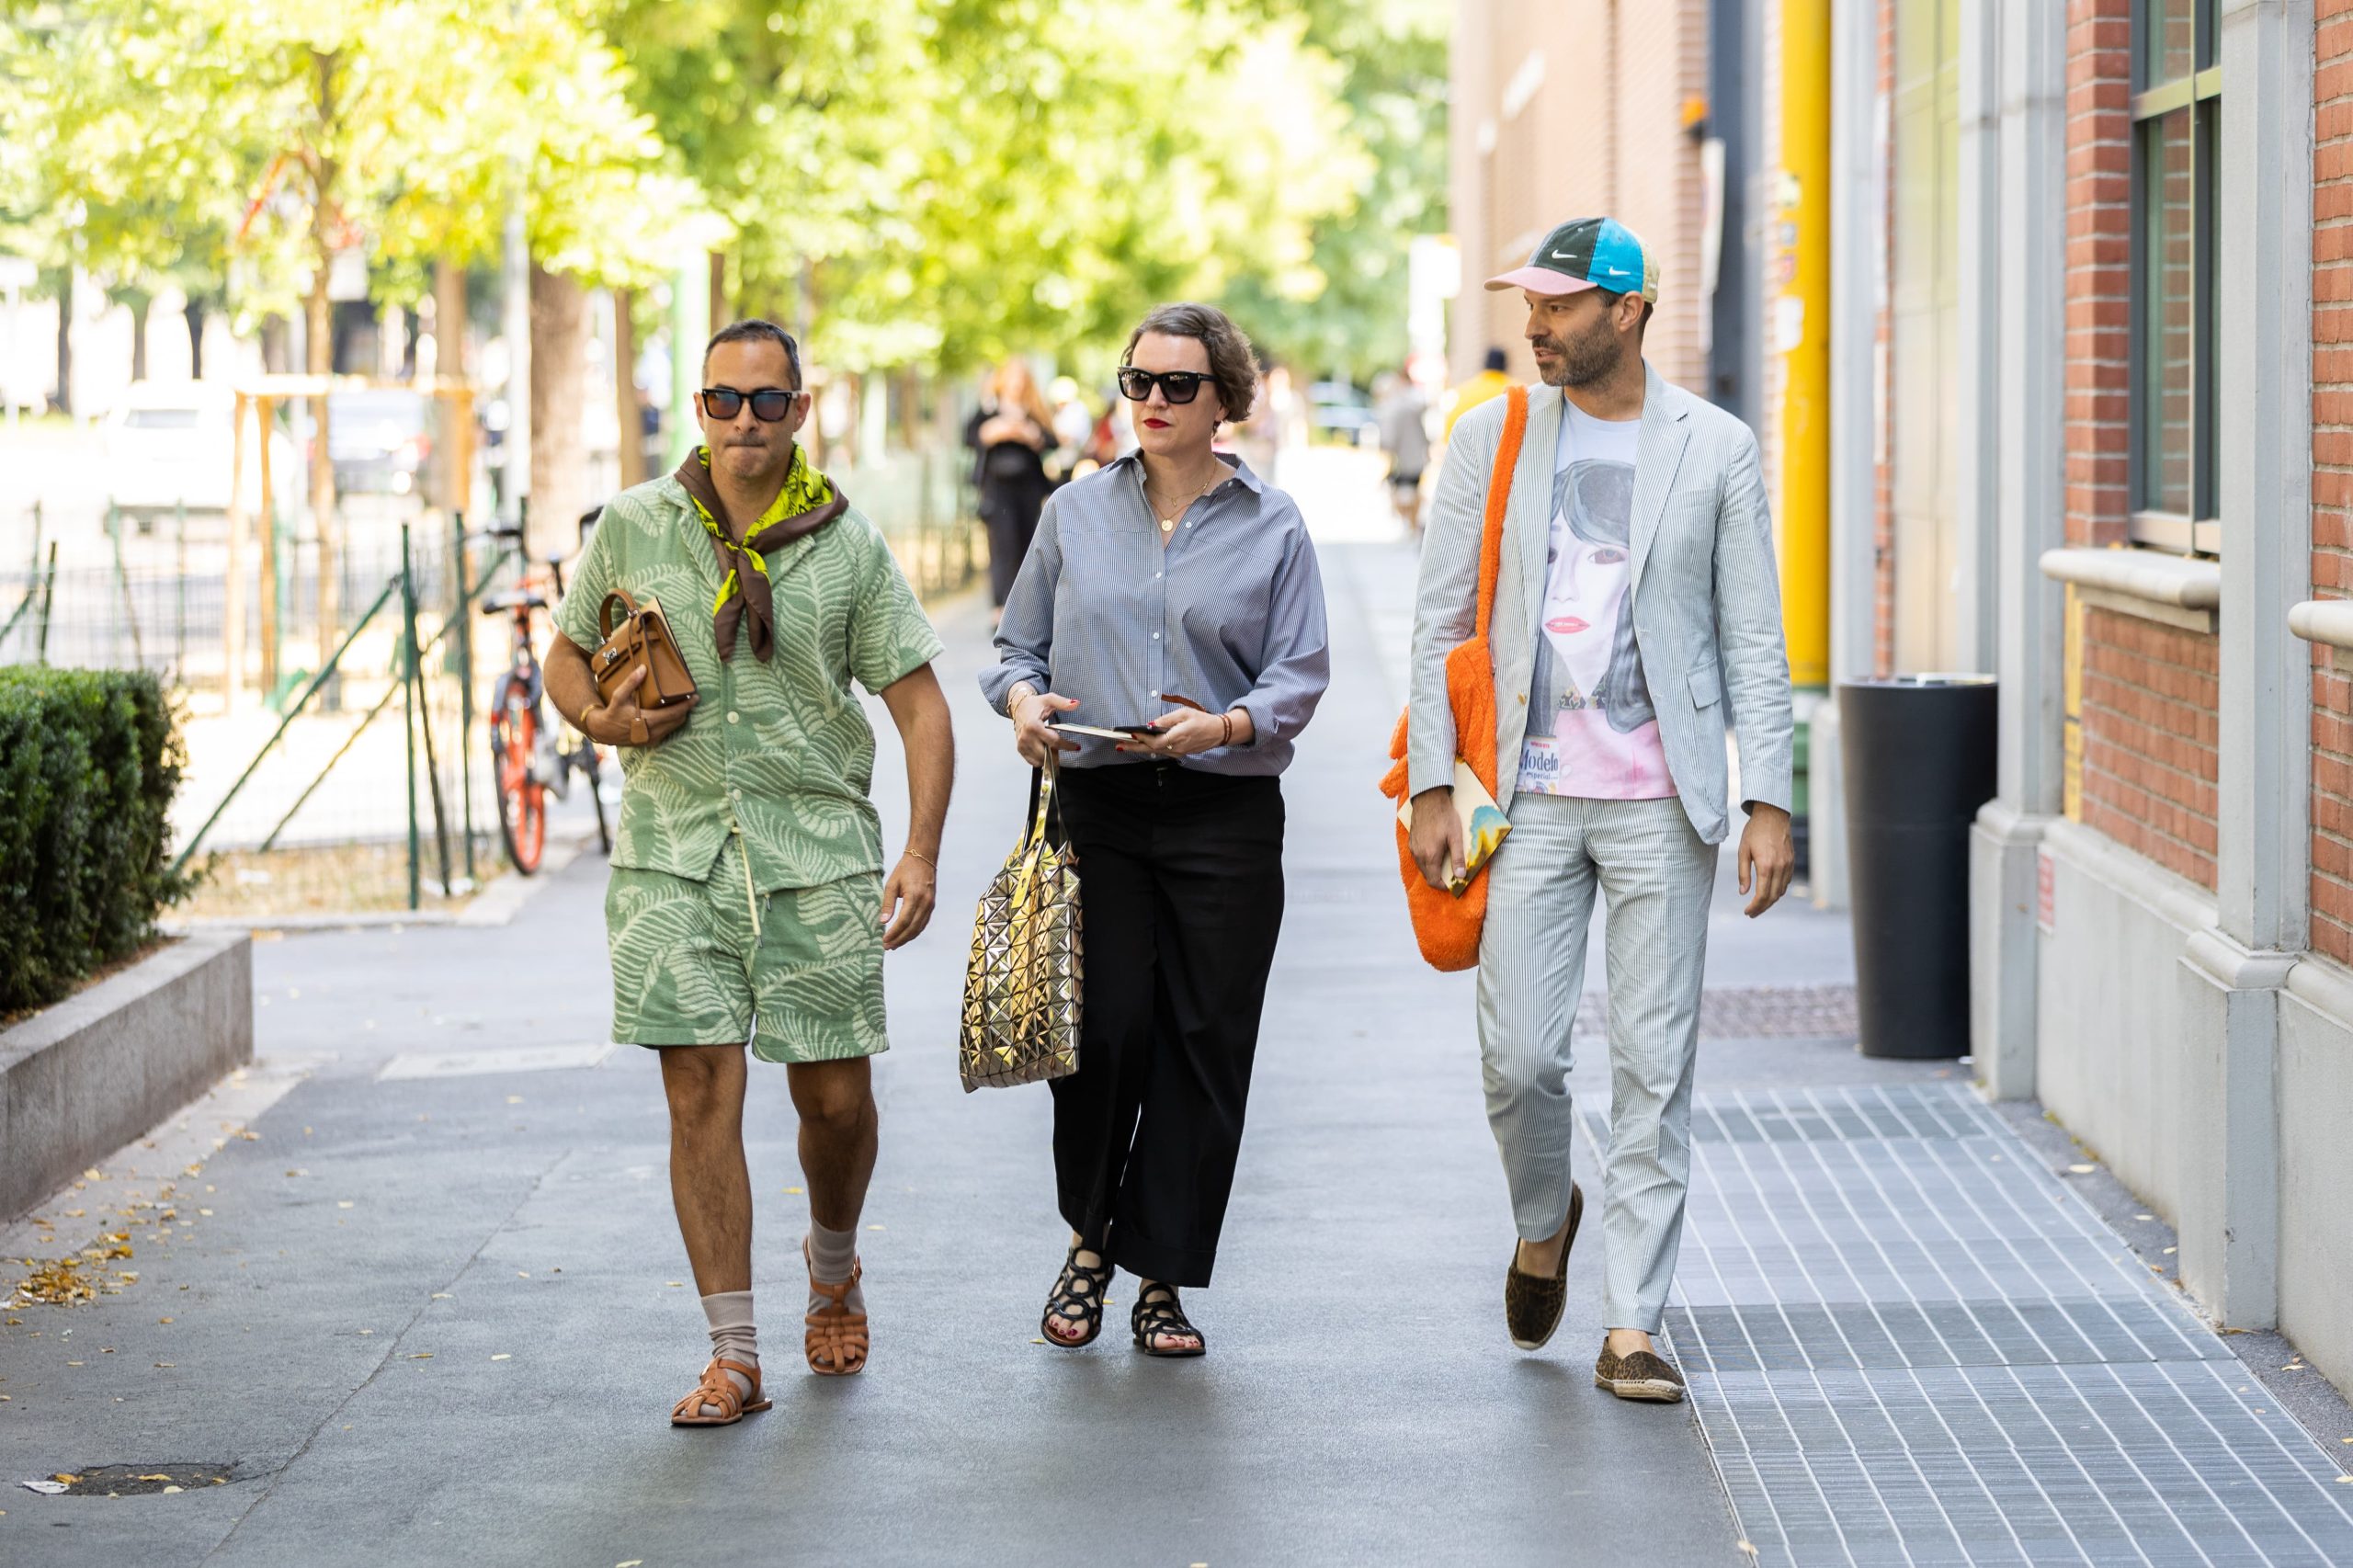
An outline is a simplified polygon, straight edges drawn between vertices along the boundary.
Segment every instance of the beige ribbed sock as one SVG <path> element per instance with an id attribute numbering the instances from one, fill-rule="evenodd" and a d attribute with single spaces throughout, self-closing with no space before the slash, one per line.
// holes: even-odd
<path id="1" fill-rule="evenodd" d="M 707 1294 L 700 1298 L 709 1325 L 709 1334 L 715 1356 L 757 1369 L 759 1365 L 752 1290 Z M 751 1391 L 750 1380 L 732 1370 L 725 1373 L 747 1397 Z M 718 1415 L 716 1408 L 706 1402 L 702 1408 L 705 1414 Z"/>
<path id="2" fill-rule="evenodd" d="M 856 1230 L 832 1231 L 813 1221 L 808 1233 L 812 1280 L 834 1284 L 849 1278 L 857 1260 L 857 1236 Z M 845 1297 L 844 1304 L 850 1312 L 864 1312 L 862 1290 L 853 1287 Z M 831 1300 L 812 1290 L 807 1310 L 812 1312 L 831 1308 Z"/>

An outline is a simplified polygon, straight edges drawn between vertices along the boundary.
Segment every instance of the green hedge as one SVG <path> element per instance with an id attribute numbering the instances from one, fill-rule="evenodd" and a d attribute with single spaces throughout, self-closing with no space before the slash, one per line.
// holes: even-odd
<path id="1" fill-rule="evenodd" d="M 0 666 L 0 1017 L 54 1002 L 94 969 L 135 949 L 152 937 L 159 911 L 186 893 L 188 880 L 173 875 L 166 855 L 167 812 L 186 760 L 172 702 L 154 676 L 141 673 Z"/>

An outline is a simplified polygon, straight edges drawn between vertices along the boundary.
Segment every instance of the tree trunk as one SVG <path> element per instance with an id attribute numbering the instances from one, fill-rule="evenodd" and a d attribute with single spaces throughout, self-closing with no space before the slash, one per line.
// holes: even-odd
<path id="1" fill-rule="evenodd" d="M 468 320 L 465 268 L 445 257 L 435 262 L 433 286 L 435 306 L 436 376 L 460 381 L 466 378 L 466 333 Z"/>
<path id="2" fill-rule="evenodd" d="M 463 382 L 467 378 L 466 332 L 469 324 L 465 269 L 446 256 L 435 262 L 433 278 L 435 378 L 442 381 Z M 437 400 L 437 436 L 432 459 L 436 481 L 434 492 L 444 507 L 455 513 L 469 509 L 472 436 L 454 427 L 460 403 L 448 400 Z"/>
<path id="3" fill-rule="evenodd" d="M 714 335 L 733 320 L 729 312 L 725 285 L 726 270 L 726 257 L 722 252 L 713 251 L 709 254 L 709 315 L 710 330 Z M 689 346 L 680 346 L 682 352 Z M 700 346 L 695 346 L 699 353 Z"/>
<path id="4" fill-rule="evenodd" d="M 637 354 L 633 320 L 634 292 L 624 288 L 612 290 L 614 324 L 613 370 L 618 427 L 618 487 L 626 490 L 647 478 L 642 418 L 638 390 L 634 380 Z"/>
<path id="5" fill-rule="evenodd" d="M 133 381 L 146 381 L 148 372 L 147 329 L 152 301 L 145 295 L 138 295 L 126 302 L 131 312 L 133 329 L 131 361 L 131 378 Z"/>
<path id="6" fill-rule="evenodd" d="M 203 376 L 203 334 L 208 312 L 205 302 L 200 297 L 191 295 L 187 298 L 183 312 L 190 342 L 191 379 L 201 380 Z"/>
<path id="7" fill-rule="evenodd" d="M 260 328 L 260 344 L 264 373 L 274 375 L 286 374 L 290 369 L 288 322 L 282 315 L 272 313 L 263 317 Z"/>
<path id="8" fill-rule="evenodd" d="M 323 673 L 338 642 L 337 518 L 335 478 L 330 449 L 329 398 L 324 392 L 312 399 L 313 444 L 311 458 L 311 494 L 317 544 L 318 669 Z M 331 227 L 338 168 L 322 153 L 314 154 L 311 210 L 313 282 L 306 306 L 306 358 L 308 373 L 324 378 L 333 372 L 334 309 L 328 294 L 334 249 Z M 337 123 L 336 80 L 337 56 L 314 50 L 316 107 L 321 131 Z M 339 707 L 339 679 L 320 693 L 330 710 Z"/>
<path id="9" fill-rule="evenodd" d="M 323 394 L 311 398 L 313 441 L 310 466 L 311 500 L 317 542 L 318 669 L 324 670 L 338 642 L 337 522 L 335 483 L 330 448 L 329 398 Z M 316 250 L 314 279 L 306 306 L 306 369 L 311 375 L 324 377 L 332 373 L 333 350 L 332 307 L 328 295 L 329 253 L 323 233 Z"/>
<path id="10" fill-rule="evenodd" d="M 72 392 L 73 346 L 72 341 L 73 313 L 75 290 L 74 274 L 70 269 L 64 269 L 56 294 L 58 304 L 55 353 L 57 387 L 54 403 L 58 412 L 69 415 L 73 412 Z"/>
<path id="11" fill-rule="evenodd" d="M 583 415 L 588 320 L 584 291 L 574 278 L 549 272 L 534 262 L 531 271 L 530 393 L 530 459 L 532 502 L 529 512 L 529 551 L 535 559 L 569 551 L 577 544 L 576 520 L 589 504 Z"/>

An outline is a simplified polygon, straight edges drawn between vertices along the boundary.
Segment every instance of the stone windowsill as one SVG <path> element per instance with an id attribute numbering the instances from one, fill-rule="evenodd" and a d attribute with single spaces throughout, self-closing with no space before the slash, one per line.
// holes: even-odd
<path id="1" fill-rule="evenodd" d="M 2066 548 L 2045 551 L 2038 562 L 2044 576 L 2074 585 L 2084 605 L 2204 633 L 2215 631 L 2222 583 L 2219 562 L 2143 549 Z"/>
<path id="2" fill-rule="evenodd" d="M 2320 600 L 2302 602 L 2290 607 L 2287 624 L 2296 637 L 2331 649 L 2331 665 L 2341 673 L 2353 673 L 2353 600 Z"/>

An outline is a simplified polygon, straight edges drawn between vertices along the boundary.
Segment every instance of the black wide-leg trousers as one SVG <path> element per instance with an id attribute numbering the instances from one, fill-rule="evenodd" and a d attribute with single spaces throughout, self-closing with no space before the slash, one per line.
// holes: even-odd
<path id="1" fill-rule="evenodd" d="M 1078 1072 L 1053 1082 L 1055 1160 L 1061 1211 L 1074 1232 L 1132 1274 L 1181 1286 L 1207 1286 L 1235 1170 L 1260 1018 L 1283 910 L 1283 797 L 1274 778 L 1233 778 L 1154 762 L 1063 770 L 1059 786 L 1069 838 L 1078 856 L 1083 929 L 1082 1032 Z"/>

